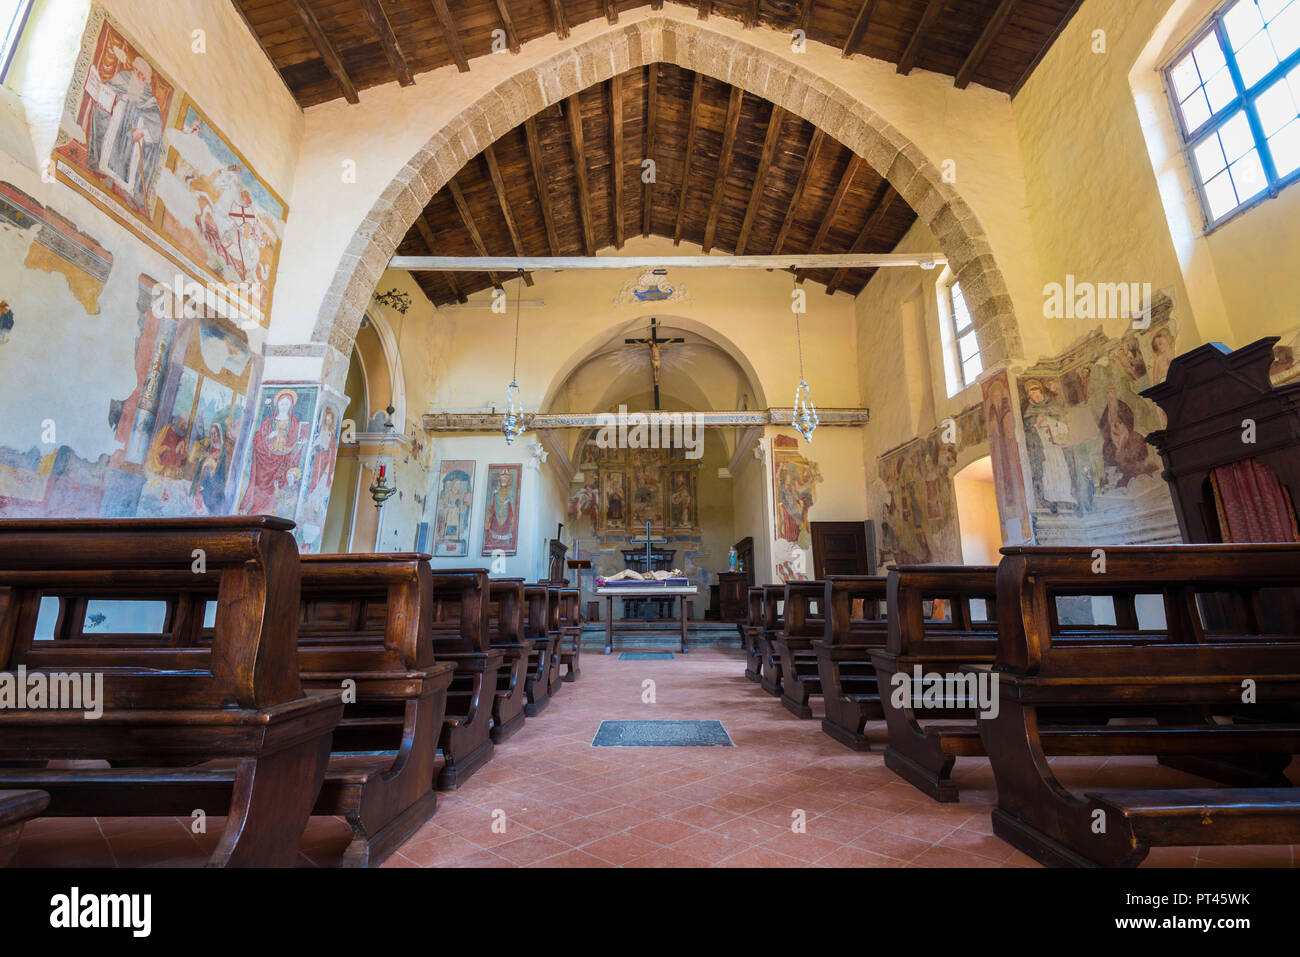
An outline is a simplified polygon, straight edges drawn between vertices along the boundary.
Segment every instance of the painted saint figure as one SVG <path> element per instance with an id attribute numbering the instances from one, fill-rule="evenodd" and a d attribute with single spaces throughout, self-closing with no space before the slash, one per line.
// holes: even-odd
<path id="1" fill-rule="evenodd" d="M 1062 504 L 1077 506 L 1070 465 L 1067 455 L 1070 439 L 1069 428 L 1056 402 L 1048 398 L 1042 381 L 1031 378 L 1025 385 L 1027 402 L 1023 411 L 1026 435 L 1031 454 L 1037 452 L 1039 468 L 1035 477 L 1043 504 L 1047 505 L 1055 515 Z"/>
<path id="2" fill-rule="evenodd" d="M 518 491 L 515 476 L 510 469 L 502 469 L 496 473 L 496 481 L 490 489 L 483 549 L 486 555 L 497 549 L 513 555 L 517 548 L 517 536 L 518 516 L 517 511 Z"/>
<path id="3" fill-rule="evenodd" d="M 301 475 L 301 457 L 308 439 L 308 426 L 295 415 L 298 393 L 285 388 L 276 394 L 273 405 L 274 412 L 261 422 L 252 439 L 250 478 L 240 511 L 245 514 L 283 514 L 275 509 L 287 507 L 290 516 Z"/>
<path id="4" fill-rule="evenodd" d="M 88 144 L 88 165 L 120 187 L 141 211 L 147 207 L 147 194 L 159 164 L 163 142 L 163 116 L 152 86 L 153 70 L 143 57 L 138 56 L 128 63 L 128 53 L 118 46 L 113 53 L 120 65 L 109 79 L 103 78 L 102 72 L 92 72 L 85 89 L 94 100 L 87 128 Z"/>
<path id="5" fill-rule="evenodd" d="M 228 456 L 222 428 L 219 424 L 213 424 L 209 429 L 208 436 L 197 443 L 198 465 L 189 491 L 198 514 L 218 515 L 224 513 L 224 492 L 227 474 Z"/>

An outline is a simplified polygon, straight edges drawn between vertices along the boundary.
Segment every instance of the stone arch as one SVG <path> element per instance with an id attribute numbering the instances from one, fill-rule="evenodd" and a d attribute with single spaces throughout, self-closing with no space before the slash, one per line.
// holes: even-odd
<path id="1" fill-rule="evenodd" d="M 655 62 L 670 63 L 736 86 L 812 123 L 856 153 L 889 182 L 934 234 L 970 304 L 986 366 L 991 367 L 1022 352 L 1020 335 L 1007 283 L 994 257 L 991 242 L 974 211 L 919 148 L 869 106 L 824 75 L 760 45 L 724 33 L 706 21 L 655 15 L 616 25 L 524 69 L 482 94 L 436 132 L 399 172 L 356 230 L 320 307 L 311 339 L 346 353 L 378 279 L 416 217 L 437 191 L 475 156 L 509 130 L 549 106 L 623 72 Z"/>

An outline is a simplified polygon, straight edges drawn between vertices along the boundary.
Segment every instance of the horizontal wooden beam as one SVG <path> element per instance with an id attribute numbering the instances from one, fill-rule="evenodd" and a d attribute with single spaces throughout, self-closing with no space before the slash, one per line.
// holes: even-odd
<path id="1" fill-rule="evenodd" d="M 658 268 L 675 269 L 757 269 L 778 270 L 841 269 L 871 269 L 895 267 L 933 268 L 948 263 L 943 253 L 890 253 L 886 254 L 839 254 L 731 256 L 727 255 L 626 257 L 601 256 L 563 257 L 445 257 L 393 256 L 388 268 L 411 271 L 496 272 L 515 274 L 521 269 L 528 271 L 561 270 L 644 270 Z"/>
<path id="2" fill-rule="evenodd" d="M 647 425 L 664 421 L 668 416 L 699 415 L 698 424 L 706 428 L 736 428 L 790 425 L 793 417 L 793 408 L 770 408 L 765 410 L 709 411 L 695 413 L 643 412 L 626 414 L 629 421 L 634 416 L 644 416 Z M 439 411 L 423 414 L 423 428 L 430 432 L 501 432 L 503 413 L 472 411 Z M 613 413 L 524 413 L 525 431 L 601 428 L 616 420 Z M 870 421 L 870 411 L 864 408 L 818 409 L 819 424 L 823 426 L 862 427 Z M 640 422 L 639 418 L 629 422 L 630 426 Z"/>
<path id="3" fill-rule="evenodd" d="M 354 104 L 359 103 L 359 96 L 355 85 L 348 74 L 336 49 L 329 39 L 312 11 L 303 0 L 293 0 L 293 7 L 321 58 L 324 64 L 339 86 L 348 102 Z"/>
<path id="4" fill-rule="evenodd" d="M 955 88 L 965 89 L 972 80 L 993 44 L 1004 28 L 1014 7 L 1018 0 L 1002 0 L 960 69 L 955 80 Z"/>

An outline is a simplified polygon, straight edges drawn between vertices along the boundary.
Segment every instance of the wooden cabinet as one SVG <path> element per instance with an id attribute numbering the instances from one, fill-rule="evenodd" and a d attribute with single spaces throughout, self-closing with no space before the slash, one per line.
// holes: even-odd
<path id="1" fill-rule="evenodd" d="M 748 613 L 747 593 L 748 587 L 748 575 L 744 572 L 719 572 L 718 580 L 721 620 L 734 621 L 744 620 Z"/>

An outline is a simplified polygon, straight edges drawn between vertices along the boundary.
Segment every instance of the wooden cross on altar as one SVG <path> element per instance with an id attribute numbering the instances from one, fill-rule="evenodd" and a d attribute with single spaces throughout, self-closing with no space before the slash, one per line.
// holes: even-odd
<path id="1" fill-rule="evenodd" d="M 651 353 L 651 362 L 654 386 L 654 408 L 657 412 L 660 408 L 661 346 L 665 344 L 675 344 L 684 343 L 684 339 L 679 337 L 662 339 L 657 336 L 657 319 L 652 317 L 649 338 L 631 338 L 625 339 L 625 344 L 643 344 L 649 346 Z"/>
<path id="2" fill-rule="evenodd" d="M 667 543 L 668 539 L 664 537 L 651 535 L 651 522 L 647 519 L 646 524 L 645 536 L 643 539 L 631 538 L 628 539 L 629 544 L 636 545 L 645 545 L 646 555 L 646 572 L 649 572 L 652 562 L 652 545 Z"/>

